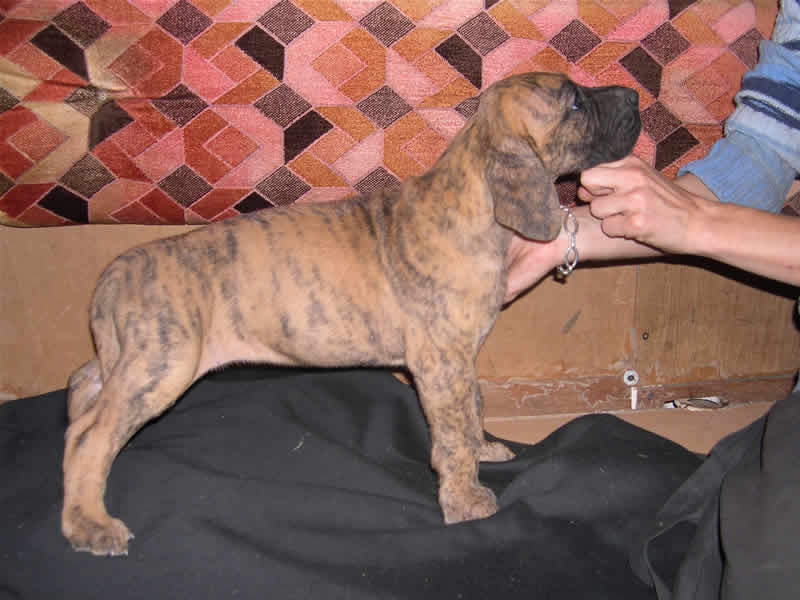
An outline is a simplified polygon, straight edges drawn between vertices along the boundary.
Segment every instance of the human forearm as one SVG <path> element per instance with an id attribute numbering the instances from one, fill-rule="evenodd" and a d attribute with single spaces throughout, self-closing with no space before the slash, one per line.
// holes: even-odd
<path id="1" fill-rule="evenodd" d="M 711 258 L 763 276 L 800 286 L 800 219 L 734 204 L 720 202 L 704 183 L 694 175 L 686 174 L 676 178 L 675 183 L 684 189 L 706 200 L 698 205 L 698 211 L 692 219 L 690 234 L 693 238 L 687 252 Z"/>
<path id="2" fill-rule="evenodd" d="M 692 219 L 692 225 L 689 230 L 689 252 L 717 260 L 760 275 L 795 285 L 800 285 L 800 219 L 741 206 L 713 201 L 701 202 Z"/>
<path id="3" fill-rule="evenodd" d="M 579 222 L 579 233 L 576 238 L 576 244 L 581 262 L 620 260 L 660 256 L 664 254 L 661 250 L 641 243 L 635 240 L 622 237 L 611 237 L 604 233 L 601 226 L 602 221 L 592 216 L 588 205 L 582 205 L 573 209 Z M 566 251 L 566 241 L 563 232 L 559 240 Z"/>

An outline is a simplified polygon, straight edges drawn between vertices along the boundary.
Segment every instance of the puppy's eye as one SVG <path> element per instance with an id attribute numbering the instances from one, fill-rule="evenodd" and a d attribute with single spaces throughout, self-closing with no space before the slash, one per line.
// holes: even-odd
<path id="1" fill-rule="evenodd" d="M 570 111 L 578 111 L 583 110 L 584 106 L 583 99 L 578 95 L 576 95 L 573 100 L 572 104 L 570 108 Z"/>

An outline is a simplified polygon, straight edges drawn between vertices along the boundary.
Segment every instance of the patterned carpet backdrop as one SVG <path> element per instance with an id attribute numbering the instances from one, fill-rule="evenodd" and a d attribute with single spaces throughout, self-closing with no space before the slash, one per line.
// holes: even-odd
<path id="1" fill-rule="evenodd" d="M 393 0 L 82 0 L 0 0 L 0 224 L 42 226 L 82 223 L 203 223 L 270 206 L 330 200 L 387 186 L 426 171 L 478 106 L 480 91 L 504 76 L 525 71 L 559 71 L 586 85 L 623 84 L 638 90 L 644 128 L 634 152 L 671 176 L 682 163 L 703 155 L 720 133 L 743 73 L 756 62 L 758 41 L 769 36 L 777 9 L 777 2 L 722 0 Z M 575 182 L 560 185 L 562 202 L 574 198 Z"/>

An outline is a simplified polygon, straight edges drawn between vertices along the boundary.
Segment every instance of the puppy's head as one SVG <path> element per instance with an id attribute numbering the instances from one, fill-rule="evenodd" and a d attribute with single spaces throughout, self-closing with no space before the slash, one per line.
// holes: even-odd
<path id="1" fill-rule="evenodd" d="M 549 240 L 557 236 L 562 223 L 554 180 L 560 175 L 581 171 L 601 163 L 621 159 L 630 152 L 639 134 L 640 124 L 637 92 L 618 86 L 587 88 L 576 84 L 563 75 L 547 73 L 528 73 L 507 78 L 492 85 L 482 95 L 476 119 L 484 132 L 486 144 L 486 181 L 493 200 L 496 219 L 501 224 L 530 239 Z"/>

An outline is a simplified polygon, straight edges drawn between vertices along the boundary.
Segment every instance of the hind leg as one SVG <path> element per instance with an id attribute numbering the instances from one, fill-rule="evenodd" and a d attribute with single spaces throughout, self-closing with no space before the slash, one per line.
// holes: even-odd
<path id="1" fill-rule="evenodd" d="M 482 462 L 502 462 L 515 458 L 514 452 L 501 442 L 495 441 L 491 442 L 486 440 L 482 432 L 479 459 Z M 479 387 L 476 387 L 474 401 L 476 410 L 478 414 L 478 420 L 483 430 L 483 401 Z"/>
<path id="2" fill-rule="evenodd" d="M 100 368 L 98 359 L 94 358 L 75 371 L 70 377 L 68 383 L 68 395 L 67 399 L 68 417 L 70 422 L 74 421 L 93 407 L 99 392 L 102 387 Z"/>
<path id="3" fill-rule="evenodd" d="M 106 483 L 112 462 L 121 448 L 142 425 L 165 410 L 187 389 L 194 377 L 196 361 L 176 360 L 161 360 L 156 368 L 145 360 L 120 360 L 88 409 L 71 423 L 67 429 L 63 468 L 64 472 L 64 503 L 62 511 L 62 532 L 76 550 L 84 550 L 99 555 L 118 555 L 127 553 L 128 540 L 132 537 L 124 523 L 109 516 L 104 503 Z"/>

